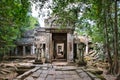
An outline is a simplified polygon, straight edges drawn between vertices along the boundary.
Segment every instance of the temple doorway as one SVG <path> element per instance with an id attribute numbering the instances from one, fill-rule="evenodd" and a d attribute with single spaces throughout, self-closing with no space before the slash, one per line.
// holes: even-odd
<path id="1" fill-rule="evenodd" d="M 52 34 L 53 48 L 53 58 L 56 59 L 67 59 L 67 33 L 54 33 Z"/>
<path id="2" fill-rule="evenodd" d="M 57 43 L 56 45 L 56 49 L 57 53 L 56 51 L 56 57 L 57 59 L 64 58 L 64 43 Z"/>

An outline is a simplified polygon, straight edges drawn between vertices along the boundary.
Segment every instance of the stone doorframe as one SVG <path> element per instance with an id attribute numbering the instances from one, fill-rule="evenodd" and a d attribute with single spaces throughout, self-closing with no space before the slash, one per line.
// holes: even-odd
<path id="1" fill-rule="evenodd" d="M 67 33 L 52 33 L 52 46 L 53 50 L 52 48 L 53 54 L 53 58 L 51 59 L 66 59 L 67 61 Z M 59 46 L 62 45 L 63 47 L 62 52 L 63 50 L 65 51 L 61 53 L 64 53 L 62 58 L 62 55 L 61 57 L 59 56 L 58 56 L 57 52 L 58 52 L 57 48 L 59 44 Z"/>
<path id="2" fill-rule="evenodd" d="M 74 60 L 73 57 L 74 56 L 73 51 L 73 35 L 69 33 L 67 33 L 67 44 L 66 42 L 67 47 L 66 49 L 67 49 L 66 53 L 67 51 L 67 56 L 66 54 L 67 58 L 66 56 L 67 62 L 72 62 Z M 51 61 L 54 57 L 53 56 L 53 51 L 54 53 L 53 48 L 53 46 L 52 33 L 49 33 L 49 36 L 47 40 L 47 42 L 46 46 L 47 44 L 46 48 L 46 52 L 49 53 L 47 58 L 49 58 L 47 59 Z"/>
<path id="3" fill-rule="evenodd" d="M 46 48 L 47 60 L 49 60 L 51 62 L 53 58 L 53 40 L 52 39 L 53 33 L 66 33 L 67 37 L 67 44 L 66 42 L 67 48 L 66 47 L 67 53 L 67 59 L 66 57 L 68 63 L 69 62 L 73 62 L 74 58 L 73 55 L 74 57 L 73 50 L 73 32 L 74 30 L 70 28 L 68 29 L 60 29 L 62 30 L 54 28 L 53 29 L 49 28 L 46 28 L 46 38 L 47 36 L 46 43 Z"/>

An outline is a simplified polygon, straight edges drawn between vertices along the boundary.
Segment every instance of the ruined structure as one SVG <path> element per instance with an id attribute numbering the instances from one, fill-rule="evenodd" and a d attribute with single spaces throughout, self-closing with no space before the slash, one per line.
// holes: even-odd
<path id="1" fill-rule="evenodd" d="M 18 45 L 16 49 L 15 53 L 18 54 L 18 52 L 22 51 L 21 53 L 24 55 L 28 54 L 26 53 L 28 52 L 32 54 L 33 54 L 37 53 L 36 54 L 38 57 L 38 59 L 42 59 L 40 58 L 45 57 L 47 61 L 52 61 L 58 59 L 56 60 L 63 59 L 69 62 L 74 61 L 75 58 L 77 58 L 78 53 L 79 55 L 78 46 L 81 41 L 78 36 L 77 38 L 73 33 L 74 33 L 74 28 L 70 26 L 72 24 L 67 25 L 67 26 L 62 28 L 60 27 L 61 25 L 56 23 L 54 18 L 50 18 L 45 20 L 45 27 L 38 27 L 33 30 L 26 32 L 22 39 L 17 41 L 17 45 Z M 89 48 L 86 48 L 86 53 L 88 49 Z M 88 44 L 89 43 L 85 44 L 88 45 Z M 21 49 L 20 47 L 21 45 Z"/>
<path id="2" fill-rule="evenodd" d="M 14 52 L 15 54 L 13 55 L 23 55 L 24 56 L 28 54 L 34 54 L 34 47 L 35 49 L 34 44 L 34 30 L 28 30 L 30 31 L 26 31 L 22 36 L 22 38 L 17 40 L 16 43 L 17 47 L 16 47 Z"/>

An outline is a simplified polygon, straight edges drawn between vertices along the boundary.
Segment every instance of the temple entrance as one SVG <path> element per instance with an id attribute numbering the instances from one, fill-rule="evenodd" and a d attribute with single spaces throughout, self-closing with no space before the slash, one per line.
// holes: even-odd
<path id="1" fill-rule="evenodd" d="M 53 48 L 53 58 L 56 59 L 67 59 L 67 33 L 54 33 L 52 34 Z"/>
<path id="2" fill-rule="evenodd" d="M 56 52 L 57 50 L 56 54 L 56 58 L 59 59 L 64 58 L 64 43 L 57 43 L 56 46 Z"/>

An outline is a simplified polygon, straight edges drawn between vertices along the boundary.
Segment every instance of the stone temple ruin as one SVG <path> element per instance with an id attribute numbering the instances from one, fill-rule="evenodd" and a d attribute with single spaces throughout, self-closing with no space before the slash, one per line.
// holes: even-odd
<path id="1" fill-rule="evenodd" d="M 38 27 L 33 30 L 26 31 L 21 39 L 16 41 L 17 46 L 14 52 L 14 55 L 23 55 L 23 56 L 31 54 L 32 56 L 32 54 L 36 54 L 38 56 L 38 60 L 39 59 L 43 57 L 46 58 L 47 61 L 52 61 L 58 59 L 56 60 L 63 59 L 69 62 L 74 61 L 77 56 L 79 53 L 78 45 L 82 42 L 86 45 L 85 50 L 86 54 L 88 51 L 88 39 L 86 38 L 80 38 L 74 34 L 74 30 L 70 25 L 66 25 L 68 26 L 64 28 L 60 28 L 60 23 L 59 25 L 55 23 L 55 19 L 51 18 L 45 20 L 45 27 Z"/>

